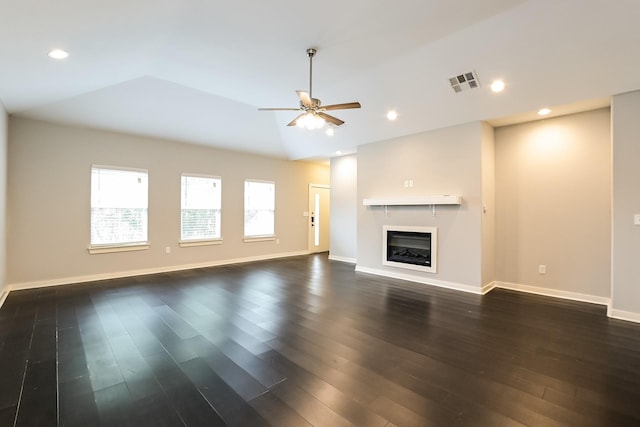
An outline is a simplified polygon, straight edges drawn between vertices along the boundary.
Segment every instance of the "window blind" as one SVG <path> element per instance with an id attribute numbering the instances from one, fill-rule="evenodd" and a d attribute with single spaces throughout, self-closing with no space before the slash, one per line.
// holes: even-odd
<path id="1" fill-rule="evenodd" d="M 148 175 L 146 170 L 132 170 L 92 166 L 91 185 L 91 245 L 111 245 L 141 243 L 147 242 L 148 228 Z"/>
<path id="2" fill-rule="evenodd" d="M 182 175 L 181 184 L 181 240 L 196 240 L 219 239 L 221 236 L 221 179 L 218 177 L 211 177 L 187 175 Z"/>
<path id="3" fill-rule="evenodd" d="M 274 230 L 275 218 L 275 182 L 249 180 L 245 180 L 244 205 L 244 233 L 245 237 L 273 236 L 275 234 Z"/>

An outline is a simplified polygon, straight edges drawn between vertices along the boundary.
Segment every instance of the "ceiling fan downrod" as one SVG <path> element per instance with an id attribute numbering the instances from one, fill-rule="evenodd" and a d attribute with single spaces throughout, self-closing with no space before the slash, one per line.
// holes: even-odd
<path id="1" fill-rule="evenodd" d="M 309 98 L 313 98 L 312 93 L 312 70 L 313 58 L 315 55 L 317 51 L 315 48 L 310 48 L 306 51 L 309 58 L 310 63 L 309 68 Z"/>

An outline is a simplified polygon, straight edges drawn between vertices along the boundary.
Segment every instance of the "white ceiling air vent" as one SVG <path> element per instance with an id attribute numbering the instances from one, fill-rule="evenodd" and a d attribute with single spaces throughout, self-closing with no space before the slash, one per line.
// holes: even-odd
<path id="1" fill-rule="evenodd" d="M 480 85 L 476 73 L 472 71 L 450 77 L 449 80 L 451 86 L 455 93 L 458 93 L 465 90 L 470 89 L 478 88 Z"/>

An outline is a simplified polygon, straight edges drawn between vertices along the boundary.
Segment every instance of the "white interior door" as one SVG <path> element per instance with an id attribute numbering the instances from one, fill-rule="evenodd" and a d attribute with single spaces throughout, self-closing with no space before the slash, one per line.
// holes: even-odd
<path id="1" fill-rule="evenodd" d="M 310 184 L 309 189 L 309 252 L 313 253 L 329 251 L 330 229 L 330 188 L 326 186 Z"/>

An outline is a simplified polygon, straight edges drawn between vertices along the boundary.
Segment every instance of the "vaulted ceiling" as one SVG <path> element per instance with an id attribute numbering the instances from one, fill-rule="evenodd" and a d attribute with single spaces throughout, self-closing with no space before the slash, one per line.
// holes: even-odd
<path id="1" fill-rule="evenodd" d="M 363 0 L 308 2 L 285 0 L 224 2 L 208 0 L 13 1 L 0 0 L 0 100 L 12 115 L 246 151 L 289 159 L 316 159 L 330 156 L 338 150 L 351 151 L 363 144 L 477 120 L 491 120 L 499 124 L 526 117 L 545 105 L 558 113 L 606 105 L 610 95 L 640 89 L 640 30 L 640 3 L 636 0 L 417 0 L 379 1 Z M 359 101 L 363 108 L 331 112 L 347 122 L 330 137 L 323 132 L 285 126 L 298 114 L 294 111 L 276 112 L 258 111 L 258 107 L 297 107 L 296 90 L 308 90 L 309 74 L 306 48 L 315 47 L 313 94 L 325 104 Z M 455 94 L 447 78 L 470 71 L 476 72 L 481 87 Z M 66 49 L 71 56 L 58 62 L 46 56 L 52 48 Z M 499 78 L 507 82 L 506 90 L 498 94 L 489 91 L 491 81 Z M 398 111 L 398 120 L 388 121 L 384 116 L 389 109 Z"/>

